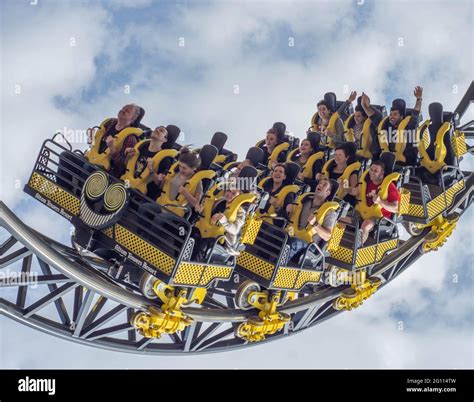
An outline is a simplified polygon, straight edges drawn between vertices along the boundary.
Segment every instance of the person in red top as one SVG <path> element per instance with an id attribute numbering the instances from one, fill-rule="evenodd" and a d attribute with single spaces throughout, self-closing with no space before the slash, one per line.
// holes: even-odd
<path id="1" fill-rule="evenodd" d="M 388 190 L 388 195 L 386 200 L 382 200 L 378 194 L 379 188 L 383 181 L 385 172 L 385 164 L 381 161 L 372 162 L 369 172 L 369 177 L 366 189 L 367 205 L 370 206 L 376 204 L 382 207 L 381 211 L 384 217 L 391 219 L 393 213 L 397 213 L 400 199 L 400 193 L 394 184 L 390 183 Z M 364 244 L 367 239 L 370 232 L 374 227 L 376 223 L 376 218 L 370 218 L 364 220 L 361 226 L 362 234 L 362 244 Z"/>

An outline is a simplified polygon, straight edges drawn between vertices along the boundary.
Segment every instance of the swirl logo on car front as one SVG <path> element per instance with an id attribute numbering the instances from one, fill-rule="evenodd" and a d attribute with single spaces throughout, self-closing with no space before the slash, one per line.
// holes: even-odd
<path id="1" fill-rule="evenodd" d="M 123 182 L 115 182 L 109 185 L 109 177 L 104 171 L 98 171 L 91 174 L 85 182 L 83 188 L 81 196 L 79 217 L 85 224 L 92 228 L 98 229 L 102 229 L 110 226 L 117 222 L 121 215 L 125 211 L 129 201 L 129 193 Z"/>

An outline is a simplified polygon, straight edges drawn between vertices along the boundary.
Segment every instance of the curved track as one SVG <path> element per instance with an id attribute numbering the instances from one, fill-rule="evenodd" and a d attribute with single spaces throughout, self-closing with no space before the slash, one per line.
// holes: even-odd
<path id="1" fill-rule="evenodd" d="M 256 310 L 243 311 L 235 307 L 233 297 L 241 279 L 236 274 L 228 283 L 219 283 L 216 288 L 210 289 L 202 306 L 183 308 L 185 312 L 194 318 L 194 323 L 180 334 L 166 335 L 159 339 L 142 338 L 130 324 L 129 319 L 136 310 L 145 310 L 152 303 L 126 284 L 119 285 L 106 274 L 111 267 L 102 260 L 81 255 L 74 249 L 44 236 L 20 221 L 4 204 L 0 202 L 0 227 L 8 233 L 6 241 L 0 246 L 0 270 L 9 274 L 1 276 L 2 297 L 0 301 L 0 313 L 6 316 L 40 331 L 68 340 L 105 349 L 132 353 L 153 354 L 212 353 L 245 347 L 263 343 L 249 343 L 234 336 L 235 327 L 249 316 L 256 314 Z M 340 313 L 332 307 L 334 299 L 341 295 L 343 288 L 322 287 L 313 293 L 299 293 L 296 299 L 285 304 L 279 311 L 291 314 L 291 320 L 283 330 L 267 337 L 263 342 L 267 342 L 298 333 Z M 430 230 L 426 229 L 421 235 L 402 242 L 397 251 L 390 254 L 378 265 L 369 270 L 369 275 L 381 278 L 383 287 L 422 256 L 421 245 Z M 457 212 L 462 215 L 472 201 L 473 175 L 469 174 L 466 178 L 466 189 L 459 194 L 449 212 Z"/>

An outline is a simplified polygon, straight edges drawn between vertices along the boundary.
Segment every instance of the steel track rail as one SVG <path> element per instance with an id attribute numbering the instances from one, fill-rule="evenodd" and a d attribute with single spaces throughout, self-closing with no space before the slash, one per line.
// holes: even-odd
<path id="1" fill-rule="evenodd" d="M 0 225 L 10 232 L 22 245 L 73 281 L 96 293 L 121 305 L 138 310 L 146 309 L 151 303 L 148 299 L 119 287 L 90 266 L 96 264 L 105 264 L 101 260 L 82 256 L 74 249 L 45 236 L 24 224 L 0 200 Z M 151 343 L 143 348 L 125 341 L 108 337 L 90 340 L 72 336 L 71 332 L 60 324 L 35 314 L 27 316 L 13 303 L 0 299 L 0 313 L 32 328 L 68 340 L 104 349 L 133 353 L 179 355 L 185 352 L 189 354 L 198 353 L 213 353 L 261 344 L 249 344 L 237 339 L 220 341 L 213 347 L 212 338 L 207 341 L 210 346 L 201 350 L 197 347 L 193 350 L 181 350 L 180 348 L 160 345 Z M 322 322 L 340 313 L 331 307 L 332 301 L 341 295 L 342 289 L 328 287 L 285 304 L 280 311 L 290 314 L 304 314 L 297 321 L 296 329 L 286 330 L 267 338 L 264 343 L 276 340 L 284 336 L 291 336 Z M 421 246 L 429 230 L 424 230 L 420 236 L 411 238 L 402 244 L 396 252 L 390 254 L 372 271 L 372 275 L 380 276 L 384 279 L 381 286 L 384 286 L 406 269 L 422 255 Z M 246 320 L 248 316 L 255 314 L 254 310 L 188 308 L 183 309 L 198 322 L 215 322 L 217 326 L 226 323 L 236 323 Z M 466 178 L 466 189 L 459 194 L 450 210 L 452 211 L 461 208 L 461 214 L 465 211 L 472 200 L 473 178 L 472 174 Z M 391 276 L 387 279 L 382 276 L 393 268 Z"/>

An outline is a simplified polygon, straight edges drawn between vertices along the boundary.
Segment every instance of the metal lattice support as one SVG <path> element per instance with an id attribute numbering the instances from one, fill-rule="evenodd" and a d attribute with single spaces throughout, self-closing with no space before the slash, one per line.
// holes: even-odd
<path id="1" fill-rule="evenodd" d="M 236 326 L 250 316 L 256 314 L 255 310 L 242 311 L 235 307 L 234 300 L 236 289 L 243 279 L 236 275 L 226 282 L 220 282 L 210 289 L 201 306 L 183 308 L 195 321 L 182 332 L 157 339 L 145 338 L 139 335 L 129 323 L 134 312 L 147 309 L 153 303 L 134 290 L 118 284 L 105 274 L 110 269 L 109 264 L 102 260 L 81 255 L 74 249 L 63 245 L 40 234 L 22 223 L 4 204 L 0 202 L 0 226 L 10 234 L 0 247 L 0 269 L 8 268 L 17 274 L 14 280 L 4 275 L 0 282 L 3 289 L 0 304 L 1 313 L 24 324 L 47 333 L 76 342 L 101 348 L 133 353 L 160 354 L 203 353 L 219 352 L 253 345 L 257 343 L 248 343 L 234 335 Z M 312 293 L 298 293 L 297 298 L 285 304 L 280 311 L 291 315 L 291 320 L 284 330 L 268 336 L 263 343 L 298 333 L 341 312 L 333 308 L 333 301 L 340 296 L 343 288 L 323 287 Z M 421 246 L 429 230 L 425 230 L 420 236 L 411 238 L 401 244 L 397 251 L 390 254 L 378 265 L 370 268 L 370 275 L 380 277 L 383 287 L 422 256 Z M 471 175 L 466 181 L 466 189 L 454 201 L 452 210 L 462 214 L 472 201 L 473 179 Z"/>
<path id="2" fill-rule="evenodd" d="M 235 307 L 236 290 L 244 279 L 235 273 L 230 280 L 218 282 L 210 287 L 202 304 L 197 307 L 184 307 L 181 311 L 193 318 L 193 322 L 180 333 L 165 335 L 158 339 L 141 337 L 129 322 L 136 312 L 160 306 L 153 301 L 145 298 L 133 284 L 118 280 L 114 275 L 114 267 L 104 260 L 82 254 L 78 251 L 48 238 L 25 225 L 0 201 L 0 232 L 7 236 L 0 246 L 0 284 L 2 290 L 0 301 L 0 313 L 19 322 L 46 333 L 71 341 L 100 348 L 131 353 L 154 354 L 208 353 L 225 351 L 255 345 L 293 335 L 322 322 L 341 312 L 333 307 L 335 301 L 348 287 L 319 286 L 316 291 L 303 290 L 297 294 L 295 299 L 284 304 L 278 312 L 290 315 L 290 321 L 286 323 L 283 330 L 267 336 L 261 343 L 249 343 L 235 336 L 235 330 L 240 323 L 257 314 L 257 310 L 241 310 Z M 381 281 L 380 287 L 385 286 L 423 255 L 423 245 L 431 229 L 425 228 L 419 235 L 399 244 L 398 248 L 384 257 L 380 264 L 367 268 L 368 275 Z M 447 213 L 463 214 L 471 204 L 474 178 L 472 173 L 465 176 L 465 188 L 454 197 Z M 473 138 L 474 121 L 461 125 L 460 121 L 468 107 L 474 100 L 474 82 L 455 111 L 455 127 L 465 132 L 466 138 Z"/>

